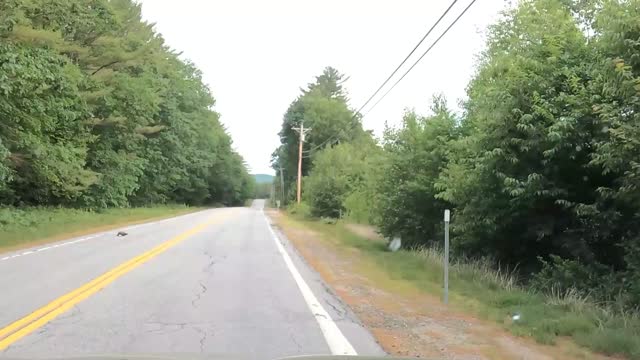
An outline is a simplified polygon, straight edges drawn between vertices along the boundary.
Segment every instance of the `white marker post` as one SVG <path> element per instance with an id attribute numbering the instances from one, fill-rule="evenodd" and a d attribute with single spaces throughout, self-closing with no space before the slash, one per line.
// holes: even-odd
<path id="1" fill-rule="evenodd" d="M 444 227 L 445 235 L 444 261 L 444 291 L 443 300 L 444 304 L 448 304 L 448 282 L 449 252 L 449 230 L 450 214 L 450 210 L 444 210 L 444 215 L 445 229 Z"/>

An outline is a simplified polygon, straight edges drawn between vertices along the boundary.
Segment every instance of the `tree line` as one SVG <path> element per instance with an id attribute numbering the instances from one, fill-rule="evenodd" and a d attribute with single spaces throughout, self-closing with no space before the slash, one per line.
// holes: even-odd
<path id="1" fill-rule="evenodd" d="M 361 117 L 350 108 L 341 82 L 344 76 L 329 68 L 294 101 L 284 116 L 280 146 L 273 154 L 274 170 L 282 165 L 290 200 L 294 187 L 297 138 L 289 128 L 301 121 L 315 130 L 304 147 L 309 160 L 304 169 L 304 199 L 311 215 L 322 217 L 348 216 L 353 220 L 374 224 L 387 237 L 401 235 L 405 247 L 438 246 L 442 238 L 442 216 L 444 209 L 452 209 L 452 244 L 455 257 L 489 257 L 515 268 L 532 287 L 547 291 L 575 290 L 604 302 L 616 302 L 635 309 L 640 305 L 640 0 L 524 0 L 504 11 L 500 19 L 488 28 L 485 50 L 481 53 L 460 112 L 451 110 L 443 96 L 434 97 L 429 115 L 406 111 L 400 126 L 387 128 L 379 140 L 362 130 Z"/>
<path id="2" fill-rule="evenodd" d="M 90 208 L 119 207 L 160 203 L 183 203 L 196 205 L 213 203 L 240 204 L 253 193 L 253 182 L 240 155 L 232 149 L 232 140 L 219 120 L 220 116 L 213 108 L 215 101 L 202 79 L 201 72 L 191 63 L 181 60 L 179 54 L 167 46 L 161 36 L 141 18 L 141 5 L 131 0 L 1 0 L 0 5 L 0 205 L 48 205 Z"/>

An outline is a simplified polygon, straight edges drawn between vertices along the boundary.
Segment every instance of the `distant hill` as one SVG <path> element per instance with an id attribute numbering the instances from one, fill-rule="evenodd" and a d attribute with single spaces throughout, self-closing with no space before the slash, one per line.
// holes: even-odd
<path id="1" fill-rule="evenodd" d="M 274 176 L 273 175 L 265 174 L 253 174 L 254 177 L 256 181 L 256 183 L 260 184 L 263 183 L 272 183 L 273 181 Z"/>

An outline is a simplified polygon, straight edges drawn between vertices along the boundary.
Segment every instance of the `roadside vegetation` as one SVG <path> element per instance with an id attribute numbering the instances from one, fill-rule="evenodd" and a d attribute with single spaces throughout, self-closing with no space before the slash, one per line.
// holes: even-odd
<path id="1" fill-rule="evenodd" d="M 25 207 L 21 208 L 9 207 L 0 207 L 0 252 L 31 245 L 35 243 L 41 243 L 53 241 L 98 231 L 102 231 L 135 223 L 179 215 L 199 210 L 204 208 L 191 207 L 176 205 L 129 208 L 113 208 L 91 211 L 81 209 L 42 207 Z"/>
<path id="2" fill-rule="evenodd" d="M 623 355 L 630 358 L 640 358 L 640 318 L 637 313 L 613 304 L 600 304 L 575 291 L 563 292 L 541 292 L 522 286 L 516 272 L 496 267 L 495 262 L 486 258 L 473 259 L 454 257 L 450 265 L 450 304 L 453 308 L 469 312 L 483 319 L 496 322 L 515 335 L 532 337 L 539 343 L 552 345 L 564 338 L 570 338 L 580 345 L 597 352 L 612 355 Z M 331 224 L 289 212 L 286 223 L 311 229 L 321 234 L 323 239 L 339 250 L 357 250 L 358 257 L 352 261 L 359 263 L 361 272 L 383 289 L 394 292 L 399 291 L 398 282 L 407 283 L 421 291 L 437 297 L 442 297 L 443 254 L 439 248 L 425 248 L 418 250 L 401 250 L 395 253 L 389 252 L 384 241 L 366 238 L 351 231 L 344 220 Z M 514 315 L 520 315 L 519 320 L 513 320 Z"/>
<path id="3" fill-rule="evenodd" d="M 202 81 L 200 71 L 167 46 L 151 25 L 141 20 L 140 4 L 129 0 L 9 0 L 0 2 L 0 249 L 9 249 L 105 229 L 110 227 L 193 211 L 189 206 L 241 205 L 254 194 L 254 180 L 247 172 L 243 159 L 233 149 L 232 142 L 213 108 L 215 100 Z"/>
<path id="4" fill-rule="evenodd" d="M 387 238 L 401 236 L 405 250 L 398 254 L 383 253 L 381 245 L 368 250 L 398 276 L 421 281 L 440 279 L 438 248 L 443 240 L 443 210 L 452 209 L 451 235 L 456 281 L 463 285 L 456 293 L 476 300 L 491 319 L 517 309 L 532 314 L 512 326 L 544 343 L 565 335 L 594 350 L 638 357 L 638 321 L 640 302 L 640 81 L 640 0 L 591 0 L 587 1 L 525 0 L 507 7 L 500 19 L 487 29 L 486 49 L 478 56 L 476 72 L 469 84 L 459 112 L 452 110 L 443 96 L 434 97 L 429 115 L 407 110 L 398 127 L 388 127 L 379 140 L 363 129 L 361 116 L 348 106 L 344 75 L 329 67 L 292 102 L 283 119 L 280 147 L 273 153 L 273 168 L 284 167 L 285 199 L 291 204 L 295 197 L 295 178 L 297 162 L 297 134 L 291 130 L 304 119 L 305 127 L 312 128 L 304 145 L 303 180 L 303 204 L 289 206 L 293 213 L 321 219 L 324 224 L 335 223 L 335 218 L 374 225 Z"/>
<path id="5" fill-rule="evenodd" d="M 253 179 L 247 172 L 243 159 L 233 150 L 232 141 L 220 121 L 220 116 L 213 108 L 215 101 L 196 67 L 164 44 L 163 38 L 141 19 L 141 5 L 131 0 L 4 0 L 0 5 L 0 206 L 14 206 L 26 209 L 30 206 L 49 206 L 85 209 L 104 209 L 172 203 L 194 205 L 214 204 L 241 205 L 253 194 Z"/>

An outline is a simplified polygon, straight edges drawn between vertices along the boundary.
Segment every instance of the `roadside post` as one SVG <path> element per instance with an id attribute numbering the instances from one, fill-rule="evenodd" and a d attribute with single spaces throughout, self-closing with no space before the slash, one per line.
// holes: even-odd
<path id="1" fill-rule="evenodd" d="M 445 239 L 444 254 L 444 291 L 443 300 L 444 304 L 448 304 L 448 291 L 449 275 L 448 271 L 449 263 L 449 230 L 450 214 L 450 210 L 444 210 L 444 230 L 445 236 L 444 234 Z"/>

